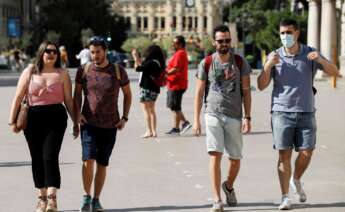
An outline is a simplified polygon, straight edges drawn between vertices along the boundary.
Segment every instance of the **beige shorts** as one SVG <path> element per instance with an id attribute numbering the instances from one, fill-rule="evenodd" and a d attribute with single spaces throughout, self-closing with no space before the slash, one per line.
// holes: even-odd
<path id="1" fill-rule="evenodd" d="M 227 116 L 219 114 L 207 113 L 205 114 L 206 130 L 206 136 L 207 152 L 218 152 L 223 153 L 225 148 L 226 153 L 230 159 L 242 159 L 242 149 L 243 145 L 242 132 L 242 120 L 240 119 L 231 118 Z"/>

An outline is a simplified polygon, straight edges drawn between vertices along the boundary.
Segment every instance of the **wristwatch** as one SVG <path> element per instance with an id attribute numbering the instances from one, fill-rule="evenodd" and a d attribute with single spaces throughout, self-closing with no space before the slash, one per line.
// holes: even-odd
<path id="1" fill-rule="evenodd" d="M 11 126 L 15 124 L 16 123 L 12 122 L 10 123 L 9 121 L 8 125 Z"/>
<path id="2" fill-rule="evenodd" d="M 124 116 L 123 115 L 121 119 L 125 120 L 127 123 L 128 119 L 128 118 Z"/>
<path id="3" fill-rule="evenodd" d="M 251 117 L 249 116 L 242 118 L 245 120 L 251 121 Z"/>

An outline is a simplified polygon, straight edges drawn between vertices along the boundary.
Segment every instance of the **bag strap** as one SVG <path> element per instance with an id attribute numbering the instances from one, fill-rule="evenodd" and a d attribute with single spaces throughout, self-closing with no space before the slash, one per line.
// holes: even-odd
<path id="1" fill-rule="evenodd" d="M 119 64 L 115 63 L 114 64 L 115 74 L 116 80 L 120 80 L 119 81 L 121 80 L 121 74 Z"/>

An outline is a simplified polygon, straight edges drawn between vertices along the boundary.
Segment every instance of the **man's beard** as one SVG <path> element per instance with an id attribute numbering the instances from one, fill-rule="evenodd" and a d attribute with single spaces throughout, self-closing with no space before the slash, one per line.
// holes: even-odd
<path id="1" fill-rule="evenodd" d="M 223 47 L 219 49 L 218 52 L 219 54 L 223 54 L 223 55 L 228 53 L 229 52 L 229 48 L 225 47 Z"/>
<path id="2" fill-rule="evenodd" d="M 104 61 L 106 59 L 102 58 L 104 59 L 100 59 L 97 61 L 95 61 L 96 66 L 97 65 L 101 65 Z"/>

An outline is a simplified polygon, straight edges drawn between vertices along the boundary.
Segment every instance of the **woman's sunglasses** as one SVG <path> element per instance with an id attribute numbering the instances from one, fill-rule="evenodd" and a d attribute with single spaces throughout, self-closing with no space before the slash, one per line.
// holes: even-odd
<path id="1" fill-rule="evenodd" d="M 51 54 L 52 53 L 56 55 L 57 54 L 57 50 L 55 49 L 45 49 L 44 52 L 48 54 Z"/>

